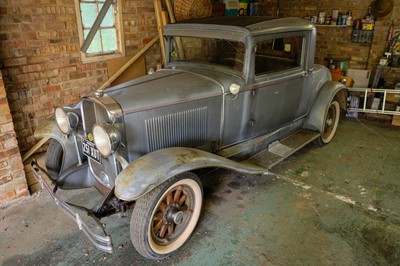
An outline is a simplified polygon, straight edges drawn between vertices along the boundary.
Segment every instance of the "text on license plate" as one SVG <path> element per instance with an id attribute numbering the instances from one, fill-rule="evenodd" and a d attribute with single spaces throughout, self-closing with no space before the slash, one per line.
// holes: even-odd
<path id="1" fill-rule="evenodd" d="M 84 154 L 93 160 L 100 164 L 101 164 L 101 157 L 100 153 L 95 146 L 95 144 L 86 139 L 82 139 L 82 146 L 83 154 Z"/>

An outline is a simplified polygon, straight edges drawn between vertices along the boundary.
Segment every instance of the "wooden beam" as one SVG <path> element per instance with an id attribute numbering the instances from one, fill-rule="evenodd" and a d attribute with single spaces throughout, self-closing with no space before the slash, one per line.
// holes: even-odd
<path id="1" fill-rule="evenodd" d="M 176 37 L 174 38 L 176 47 L 178 54 L 178 56 L 180 60 L 184 60 L 185 58 L 185 56 L 181 39 L 180 37 Z M 166 5 L 171 23 L 176 23 L 176 21 L 171 0 L 165 0 Z"/>
<path id="2" fill-rule="evenodd" d="M 43 144 L 47 142 L 47 141 L 51 138 L 45 137 L 43 138 L 38 142 L 24 155 L 23 154 L 22 161 L 22 162 L 26 161 L 29 157 L 35 153 Z"/>
<path id="3" fill-rule="evenodd" d="M 161 0 L 155 0 L 153 1 L 154 5 L 155 13 L 157 25 L 157 28 L 160 41 L 161 50 L 163 65 L 167 64 L 166 63 L 166 59 L 165 42 L 163 35 L 163 31 L 162 14 L 161 15 L 162 11 Z"/>
<path id="4" fill-rule="evenodd" d="M 144 47 L 136 54 L 126 63 L 99 88 L 98 90 L 103 90 L 106 88 L 118 77 L 132 64 L 152 46 L 154 45 L 154 43 L 158 41 L 159 37 L 157 36 L 156 36 Z"/>

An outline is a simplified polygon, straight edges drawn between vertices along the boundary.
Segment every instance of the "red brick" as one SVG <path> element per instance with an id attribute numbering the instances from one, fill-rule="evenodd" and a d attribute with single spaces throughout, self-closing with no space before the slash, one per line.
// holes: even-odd
<path id="1" fill-rule="evenodd" d="M 4 124 L 0 125 L 0 133 L 4 133 L 14 131 L 14 127 L 12 122 L 11 122 Z"/>
<path id="2" fill-rule="evenodd" d="M 33 48 L 36 47 L 42 47 L 48 45 L 48 41 L 46 40 L 27 40 L 26 42 L 26 46 L 29 47 Z"/>
<path id="3" fill-rule="evenodd" d="M 47 22 L 46 25 L 46 30 L 63 30 L 67 27 L 66 26 L 65 22 L 61 22 L 57 21 L 55 22 Z"/>
<path id="4" fill-rule="evenodd" d="M 10 175 L 7 175 L 0 177 L 0 186 L 6 183 L 7 183 L 12 180 L 12 177 Z"/>
<path id="5" fill-rule="evenodd" d="M 9 34 L 7 33 L 0 33 L 0 41 L 5 41 L 9 39 Z"/>
<path id="6" fill-rule="evenodd" d="M 33 15 L 32 17 L 32 21 L 35 22 L 41 23 L 42 22 L 54 21 L 56 20 L 56 16 L 53 14 L 46 14 L 44 15 Z"/>
<path id="7" fill-rule="evenodd" d="M 0 161 L 0 170 L 8 167 L 9 165 L 8 160 L 2 160 L 4 161 Z"/>
<path id="8" fill-rule="evenodd" d="M 31 65 L 28 65 L 22 66 L 22 72 L 25 73 L 35 72 L 39 72 L 43 70 L 43 66 L 40 64 L 35 64 Z"/>
<path id="9" fill-rule="evenodd" d="M 0 98 L 0 106 L 3 105 L 9 106 L 8 105 L 8 103 L 7 98 L 3 97 L 5 98 Z M 5 112 L 0 112 L 0 114 L 3 113 Z"/>
<path id="10" fill-rule="evenodd" d="M 10 158 L 10 160 L 11 166 L 13 171 L 17 171 L 23 169 L 24 165 L 23 167 L 22 160 L 20 154 L 17 155 Z M 16 175 L 19 175 L 19 173 L 16 173 Z"/>
<path id="11" fill-rule="evenodd" d="M 16 201 L 25 197 L 29 196 L 30 194 L 29 190 L 27 188 L 26 190 L 17 195 L 12 199 L 15 201 Z"/>
<path id="12" fill-rule="evenodd" d="M 6 59 L 3 62 L 4 66 L 8 67 L 13 66 L 18 66 L 27 64 L 27 58 L 25 57 L 21 57 L 23 58 Z"/>
<path id="13" fill-rule="evenodd" d="M 57 36 L 57 32 L 55 31 L 39 31 L 35 33 L 37 34 L 36 35 L 38 39 L 46 39 L 55 38 Z"/>
<path id="14" fill-rule="evenodd" d="M 9 157 L 16 154 L 19 154 L 19 149 L 20 148 L 16 147 L 2 152 L 0 152 L 0 158 L 4 158 Z"/>
<path id="15" fill-rule="evenodd" d="M 10 199 L 11 198 L 15 197 L 15 191 L 13 190 L 9 191 L 8 191 L 4 193 L 5 196 Z"/>
<path id="16" fill-rule="evenodd" d="M 10 113 L 5 113 L 7 114 L 1 114 L 0 117 L 0 124 L 2 124 L 12 122 L 12 118 Z"/>
<path id="17" fill-rule="evenodd" d="M 20 195 L 26 193 L 27 190 L 28 192 L 28 188 L 27 185 L 23 185 L 15 189 L 15 191 L 16 195 Z"/>

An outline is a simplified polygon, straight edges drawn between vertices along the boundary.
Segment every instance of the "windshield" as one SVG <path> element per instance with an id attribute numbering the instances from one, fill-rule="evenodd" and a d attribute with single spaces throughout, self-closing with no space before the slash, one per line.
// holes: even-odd
<path id="1" fill-rule="evenodd" d="M 184 62 L 219 65 L 237 71 L 242 72 L 244 63 L 244 56 L 245 46 L 243 43 L 239 42 L 221 39 L 202 38 L 184 37 L 176 37 L 170 42 L 170 62 Z"/>

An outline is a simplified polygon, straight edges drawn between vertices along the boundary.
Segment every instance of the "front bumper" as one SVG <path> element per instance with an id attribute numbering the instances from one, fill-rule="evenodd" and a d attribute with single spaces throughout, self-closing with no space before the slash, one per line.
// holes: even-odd
<path id="1" fill-rule="evenodd" d="M 112 254 L 114 250 L 111 237 L 107 235 L 102 224 L 100 222 L 96 217 L 92 216 L 90 210 L 83 207 L 73 205 L 62 200 L 57 196 L 46 182 L 43 176 L 44 176 L 48 179 L 50 179 L 46 171 L 37 164 L 36 160 L 33 160 L 31 164 L 32 169 L 35 176 L 42 188 L 47 190 L 55 202 L 67 215 L 71 219 L 75 221 L 79 229 L 85 233 L 85 234 L 95 247 L 101 250 Z M 85 210 L 94 220 L 100 227 L 104 234 L 105 235 L 100 235 L 94 232 L 82 219 L 77 211 L 79 210 Z"/>

